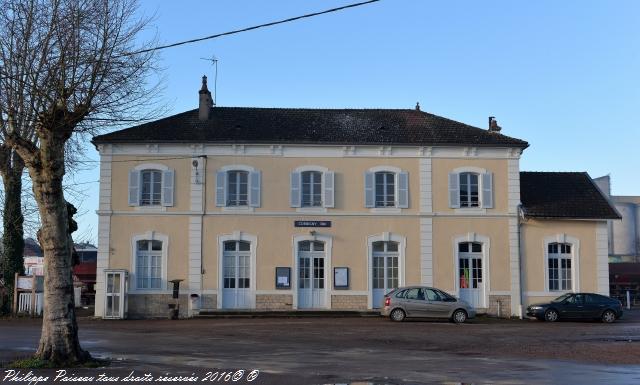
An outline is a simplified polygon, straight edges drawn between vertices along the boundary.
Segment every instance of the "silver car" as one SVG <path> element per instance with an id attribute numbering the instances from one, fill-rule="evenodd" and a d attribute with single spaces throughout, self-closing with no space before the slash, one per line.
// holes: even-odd
<path id="1" fill-rule="evenodd" d="M 470 304 L 463 300 L 455 298 L 441 290 L 435 288 L 418 286 L 411 286 L 409 287 L 402 287 L 394 290 L 385 295 L 381 315 L 388 316 L 394 321 L 402 321 L 408 317 L 417 317 L 446 318 L 456 323 L 463 323 L 468 319 L 474 318 L 476 314 L 476 310 Z"/>

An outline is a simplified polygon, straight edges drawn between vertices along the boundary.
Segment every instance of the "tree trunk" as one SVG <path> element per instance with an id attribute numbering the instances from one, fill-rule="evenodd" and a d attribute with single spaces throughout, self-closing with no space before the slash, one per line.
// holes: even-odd
<path id="1" fill-rule="evenodd" d="M 14 282 L 15 273 L 24 274 L 24 261 L 23 257 L 24 247 L 24 232 L 23 227 L 24 217 L 22 211 L 22 175 L 24 168 L 24 163 L 14 150 L 10 150 L 5 163 L 0 169 L 2 176 L 5 196 L 3 218 L 3 234 L 2 238 L 4 259 L 3 270 L 6 284 L 12 290 Z"/>
<path id="2" fill-rule="evenodd" d="M 44 253 L 44 303 L 42 332 L 36 356 L 57 366 L 67 366 L 84 362 L 90 358 L 89 354 L 80 347 L 75 313 L 74 290 L 72 275 L 72 246 L 68 230 L 68 215 L 62 187 L 62 178 L 64 174 L 64 153 L 61 148 L 44 149 L 47 161 L 35 167 L 28 167 L 33 183 L 33 190 L 39 208 L 41 227 L 38 233 L 38 240 Z M 47 143 L 40 143 L 44 147 Z"/>

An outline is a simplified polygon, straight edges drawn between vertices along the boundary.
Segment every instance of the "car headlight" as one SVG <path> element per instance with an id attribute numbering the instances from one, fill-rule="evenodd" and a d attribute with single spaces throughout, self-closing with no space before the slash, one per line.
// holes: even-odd
<path id="1" fill-rule="evenodd" d="M 529 309 L 534 310 L 540 310 L 544 307 L 540 306 L 530 306 Z"/>

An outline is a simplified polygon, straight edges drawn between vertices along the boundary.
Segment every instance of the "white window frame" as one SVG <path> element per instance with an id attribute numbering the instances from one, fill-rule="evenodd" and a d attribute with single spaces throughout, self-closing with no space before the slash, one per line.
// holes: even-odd
<path id="1" fill-rule="evenodd" d="M 139 171 L 139 185 L 140 191 L 138 205 L 144 207 L 154 207 L 161 206 L 162 202 L 162 197 L 163 171 L 156 169 L 144 169 Z M 144 184 L 145 184 L 143 176 L 145 173 L 159 174 L 159 183 L 160 187 L 158 192 L 160 196 L 157 203 L 153 203 L 153 196 L 155 192 L 153 186 L 154 184 L 152 179 L 150 182 L 150 186 L 151 202 L 148 204 L 143 204 L 143 198 Z"/>
<path id="2" fill-rule="evenodd" d="M 386 242 L 392 241 L 398 243 L 398 287 L 405 286 L 405 271 L 406 241 L 406 237 L 398 234 L 387 232 L 367 236 L 367 304 L 368 309 L 373 309 L 373 274 L 372 270 L 373 262 L 373 243 L 381 241 Z"/>
<path id="3" fill-rule="evenodd" d="M 482 192 L 482 188 L 481 183 L 482 175 L 474 172 L 460 172 L 462 173 L 457 173 L 458 177 L 458 197 L 460 205 L 460 208 L 467 209 L 467 208 L 474 209 L 478 209 L 482 208 L 482 198 L 481 196 Z M 460 180 L 463 174 L 467 176 L 467 181 L 465 181 L 465 185 L 471 186 L 469 179 L 470 179 L 470 176 L 475 176 L 477 180 L 477 206 L 463 206 L 463 202 L 461 193 L 463 184 Z M 471 189 L 469 189 L 466 203 L 472 203 L 471 198 Z"/>
<path id="4" fill-rule="evenodd" d="M 296 207 L 296 212 L 326 213 L 327 209 L 325 206 L 325 179 L 326 173 L 330 171 L 328 168 L 322 166 L 312 165 L 307 165 L 301 166 L 293 170 L 294 173 L 300 173 L 300 187 L 298 192 L 299 196 L 300 207 Z M 321 173 L 321 206 L 302 206 L 303 199 L 302 190 L 303 192 L 302 181 L 302 173 L 308 171 L 315 171 Z M 335 200 L 335 178 L 334 180 L 334 202 Z"/>
<path id="5" fill-rule="evenodd" d="M 226 201 L 224 207 L 228 207 L 241 208 L 249 207 L 250 193 L 251 186 L 250 185 L 250 172 L 243 170 L 235 169 L 226 171 Z M 245 204 L 230 204 L 232 195 L 235 193 L 237 202 L 239 200 L 240 192 L 240 187 L 241 181 L 239 180 L 236 181 L 236 191 L 232 191 L 231 186 L 231 180 L 230 176 L 233 172 L 236 174 L 239 179 L 242 175 L 246 176 L 246 197 Z"/>
<path id="6" fill-rule="evenodd" d="M 459 297 L 460 293 L 459 262 L 460 254 L 458 246 L 461 243 L 482 243 L 482 257 L 483 297 L 485 307 L 489 302 L 489 293 L 491 292 L 490 259 L 490 253 L 491 245 L 490 238 L 487 236 L 469 232 L 471 233 L 454 237 L 452 246 L 453 250 L 454 266 L 454 280 L 453 285 L 455 292 L 452 294 Z"/>
<path id="7" fill-rule="evenodd" d="M 131 239 L 131 263 L 130 286 L 131 290 L 137 294 L 166 294 L 171 293 L 167 286 L 167 264 L 169 245 L 169 236 L 155 231 L 146 231 L 148 232 L 133 235 Z M 136 272 L 137 266 L 137 242 L 142 240 L 155 241 L 162 241 L 161 276 L 161 284 L 160 289 L 137 289 L 137 276 Z"/>
<path id="8" fill-rule="evenodd" d="M 222 298 L 224 287 L 224 272 L 223 268 L 224 250 L 224 243 L 228 241 L 244 241 L 250 243 L 250 286 L 249 288 L 252 301 L 250 308 L 255 308 L 256 300 L 256 280 L 257 272 L 256 259 L 256 254 L 258 243 L 258 236 L 241 231 L 235 231 L 232 233 L 219 235 L 217 240 L 218 246 L 218 299 L 216 305 L 218 309 L 222 309 Z"/>
<path id="9" fill-rule="evenodd" d="M 251 199 L 251 173 L 259 171 L 251 166 L 240 164 L 234 164 L 232 165 L 227 165 L 220 168 L 217 171 L 225 173 L 225 206 L 219 207 L 224 211 L 247 212 L 253 212 L 255 208 L 250 205 Z M 248 172 L 248 185 L 247 206 L 227 206 L 226 203 L 229 197 L 228 180 L 230 171 L 243 171 Z M 260 186 L 260 192 L 262 187 Z M 214 189 L 214 195 L 216 190 Z M 214 197 L 214 203 L 215 201 L 215 195 Z M 214 179 L 215 181 L 215 174 Z"/>
<path id="10" fill-rule="evenodd" d="M 489 172 L 489 171 L 483 168 L 466 166 L 453 169 L 451 172 L 457 175 L 458 181 L 458 198 L 460 201 L 460 187 L 459 182 L 460 174 L 465 173 L 473 173 L 478 175 L 478 207 L 464 207 L 454 208 L 454 213 L 463 213 L 467 214 L 472 213 L 486 213 L 487 208 L 483 206 L 483 198 L 484 190 L 482 174 Z M 495 192 L 492 187 L 492 192 L 494 200 L 493 204 L 493 208 L 497 207 L 496 206 L 495 201 Z"/>
<path id="11" fill-rule="evenodd" d="M 390 207 L 376 207 L 370 208 L 370 212 L 375 213 L 384 213 L 393 214 L 400 213 L 402 209 L 399 206 L 399 175 L 403 170 L 397 167 L 393 166 L 375 166 L 367 170 L 368 172 L 373 173 L 373 191 L 374 205 L 377 200 L 376 197 L 376 187 L 375 174 L 379 172 L 388 172 L 394 174 L 394 206 Z"/>
<path id="12" fill-rule="evenodd" d="M 544 258 L 543 262 L 545 295 L 552 296 L 558 296 L 567 293 L 574 293 L 580 291 L 580 242 L 578 238 L 562 233 L 545 237 L 543 241 Z M 570 244 L 571 246 L 571 260 L 572 288 L 569 290 L 550 290 L 549 285 L 549 279 L 548 262 L 549 256 L 548 247 L 551 243 Z"/>
<path id="13" fill-rule="evenodd" d="M 333 237 L 329 235 L 313 234 L 299 234 L 293 236 L 292 241 L 293 270 L 291 274 L 291 293 L 293 297 L 293 310 L 298 309 L 298 280 L 299 258 L 298 251 L 299 243 L 303 241 L 317 241 L 324 242 L 325 256 L 324 266 L 325 268 L 325 304 L 327 309 L 330 309 L 332 305 L 331 300 L 331 296 L 333 287 L 332 264 L 332 249 Z"/>
<path id="14" fill-rule="evenodd" d="M 169 171 L 171 168 L 163 164 L 155 163 L 146 163 L 140 164 L 131 169 L 138 172 L 139 183 L 138 187 L 139 191 L 138 196 L 138 201 L 136 206 L 133 206 L 136 211 L 166 211 L 167 207 L 162 205 L 162 193 L 161 196 L 161 200 L 160 204 L 156 205 L 148 205 L 142 206 L 141 203 L 142 179 L 142 171 L 149 170 L 156 170 L 161 172 L 161 193 L 164 186 L 164 171 Z M 175 195 L 175 191 L 176 185 L 174 181 L 174 197 Z"/>

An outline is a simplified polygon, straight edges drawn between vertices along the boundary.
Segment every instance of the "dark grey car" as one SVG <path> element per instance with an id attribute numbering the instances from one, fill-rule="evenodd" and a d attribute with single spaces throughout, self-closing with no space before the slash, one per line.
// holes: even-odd
<path id="1" fill-rule="evenodd" d="M 446 318 L 456 323 L 464 323 L 467 319 L 474 318 L 476 314 L 476 310 L 470 304 L 463 300 L 458 299 L 436 288 L 416 286 L 398 288 L 385 295 L 381 315 L 388 316 L 394 321 L 401 321 L 408 317 Z"/>

